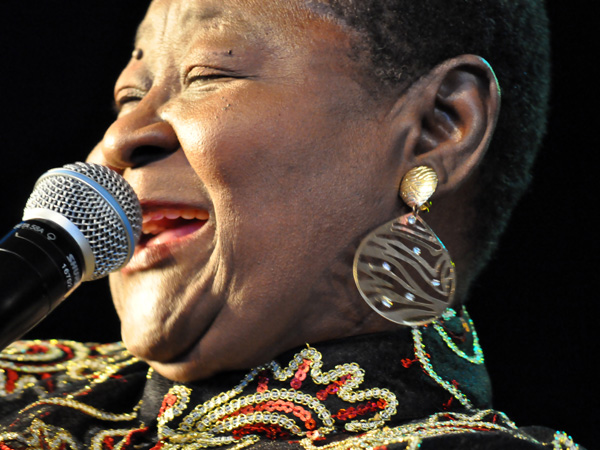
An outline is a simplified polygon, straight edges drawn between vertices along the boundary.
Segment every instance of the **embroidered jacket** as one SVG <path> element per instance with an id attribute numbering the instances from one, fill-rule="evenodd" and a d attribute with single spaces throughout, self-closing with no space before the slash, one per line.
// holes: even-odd
<path id="1" fill-rule="evenodd" d="M 161 377 L 128 353 L 121 344 L 84 344 L 68 341 L 19 341 L 0 354 L 0 450 L 35 449 L 116 449 L 175 450 L 212 448 L 227 449 L 460 449 L 579 449 L 568 435 L 539 427 L 518 428 L 502 413 L 490 409 L 490 386 L 476 332 L 466 312 L 449 311 L 440 321 L 427 326 L 318 344 L 287 353 L 267 364 L 249 371 L 223 374 L 197 383 L 179 384 Z"/>

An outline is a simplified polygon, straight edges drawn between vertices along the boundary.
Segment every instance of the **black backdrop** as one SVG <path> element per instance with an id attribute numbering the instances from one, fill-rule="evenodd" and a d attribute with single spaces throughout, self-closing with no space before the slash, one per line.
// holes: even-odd
<path id="1" fill-rule="evenodd" d="M 591 15 L 582 0 L 549 4 L 553 29 L 554 83 L 549 135 L 535 168 L 535 182 L 519 206 L 496 256 L 475 287 L 470 311 L 477 324 L 494 384 L 495 407 L 505 411 L 519 424 L 541 424 L 567 431 L 590 449 L 596 445 L 591 435 L 600 397 L 595 378 L 599 344 L 595 328 L 598 318 L 598 250 L 595 185 L 598 165 L 594 156 L 600 149 L 594 128 L 598 126 L 596 78 L 592 66 L 599 53 Z M 0 5 L 0 167 L 0 233 L 6 233 L 20 218 L 20 213 L 36 179 L 44 170 L 83 158 L 100 138 L 113 117 L 111 99 L 113 82 L 130 55 L 135 26 L 142 16 L 147 2 L 138 0 L 1 0 Z M 55 337 L 95 341 L 119 340 L 119 327 L 105 281 L 85 284 L 28 337 Z"/>

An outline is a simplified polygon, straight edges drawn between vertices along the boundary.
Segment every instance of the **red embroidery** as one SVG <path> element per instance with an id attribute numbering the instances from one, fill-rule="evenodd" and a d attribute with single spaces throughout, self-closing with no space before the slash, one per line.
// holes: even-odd
<path id="1" fill-rule="evenodd" d="M 298 405 L 288 401 L 279 400 L 275 401 L 269 401 L 253 406 L 247 406 L 223 418 L 225 419 L 242 414 L 247 415 L 256 412 L 261 412 L 263 411 L 272 412 L 276 411 L 288 414 L 291 413 L 302 421 L 307 430 L 314 430 L 317 426 L 316 422 L 313 418 L 311 412 Z M 270 424 L 257 424 L 262 427 L 261 431 L 266 432 L 266 430 L 274 426 Z M 245 426 L 238 429 L 239 430 L 245 430 L 250 429 Z M 277 429 L 282 428 L 277 425 Z M 257 425 L 256 423 L 251 426 Z"/>
<path id="2" fill-rule="evenodd" d="M 105 447 L 110 450 L 114 449 L 114 438 L 110 436 L 106 436 L 108 437 L 105 437 L 102 443 L 103 447 Z"/>
<path id="3" fill-rule="evenodd" d="M 47 353 L 48 349 L 46 346 L 41 345 L 37 344 L 32 344 L 25 353 L 28 354 L 34 354 Z"/>
<path id="4" fill-rule="evenodd" d="M 318 391 L 316 395 L 319 400 L 325 401 L 329 395 L 336 394 L 339 390 L 340 387 L 344 385 L 344 384 L 353 377 L 350 375 L 346 375 L 337 380 L 333 381 L 332 383 L 328 385 L 325 389 Z"/>
<path id="5" fill-rule="evenodd" d="M 170 408 L 176 404 L 178 400 L 177 396 L 173 394 L 166 394 L 164 398 L 160 409 L 157 417 L 161 417 L 164 412 L 169 408 Z"/>
<path id="6" fill-rule="evenodd" d="M 418 361 L 417 358 L 412 359 L 408 359 L 406 358 L 401 360 L 401 363 L 404 368 L 409 368 L 415 363 Z"/>
<path id="7" fill-rule="evenodd" d="M 15 371 L 11 369 L 5 369 L 6 374 L 7 376 L 7 380 L 5 386 L 5 390 L 9 393 L 13 393 L 15 389 L 16 385 L 15 384 L 19 377 L 19 374 Z"/>
<path id="8" fill-rule="evenodd" d="M 232 431 L 233 436 L 237 439 L 240 439 L 244 436 L 250 434 L 262 434 L 266 437 L 273 440 L 279 438 L 285 438 L 289 436 L 289 432 L 278 425 L 252 424 L 250 425 L 246 425 L 238 429 Z"/>
<path id="9" fill-rule="evenodd" d="M 297 390 L 301 388 L 302 382 L 306 379 L 308 371 L 310 370 L 310 366 L 312 363 L 312 361 L 305 359 L 298 369 L 293 379 L 290 384 L 293 389 Z"/>
<path id="10" fill-rule="evenodd" d="M 57 347 L 64 351 L 66 354 L 66 358 L 64 359 L 72 359 L 74 356 L 73 350 L 69 347 L 65 345 L 59 344 L 57 344 Z"/>
<path id="11" fill-rule="evenodd" d="M 386 409 L 387 403 L 386 401 L 380 398 L 377 402 L 373 401 L 368 402 L 364 404 L 358 405 L 355 407 L 350 407 L 346 409 L 340 409 L 337 414 L 331 416 L 343 421 L 350 420 L 363 415 L 380 410 Z"/>
<path id="12" fill-rule="evenodd" d="M 266 372 L 262 371 L 258 378 L 258 384 L 257 391 L 258 393 L 262 393 L 268 390 L 268 385 L 269 379 L 266 375 Z"/>
<path id="13" fill-rule="evenodd" d="M 149 428 L 145 427 L 147 428 L 136 429 L 132 430 L 126 435 L 124 441 L 124 445 L 120 448 L 125 449 L 130 448 L 130 446 L 134 445 L 137 443 L 138 437 L 139 435 L 143 435 L 147 433 L 149 429 Z"/>
<path id="14" fill-rule="evenodd" d="M 46 382 L 46 388 L 49 393 L 50 393 L 54 392 L 55 388 L 55 386 L 54 382 L 52 378 L 52 374 L 48 373 L 42 373 L 41 376 L 41 380 L 47 381 Z"/>

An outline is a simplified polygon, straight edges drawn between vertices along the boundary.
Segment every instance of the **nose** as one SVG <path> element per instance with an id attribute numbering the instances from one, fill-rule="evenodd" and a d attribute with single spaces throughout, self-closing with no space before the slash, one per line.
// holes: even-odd
<path id="1" fill-rule="evenodd" d="M 107 130 L 103 139 L 94 150 L 90 156 L 89 160 L 103 164 L 119 171 L 129 168 L 140 167 L 164 158 L 177 151 L 180 146 L 177 136 L 171 124 L 160 116 L 160 113 L 149 94 L 141 100 L 135 108 L 118 118 Z"/>

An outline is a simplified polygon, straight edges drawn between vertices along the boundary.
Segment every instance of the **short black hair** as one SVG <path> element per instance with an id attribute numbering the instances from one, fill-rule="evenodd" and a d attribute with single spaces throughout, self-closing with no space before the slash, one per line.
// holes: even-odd
<path id="1" fill-rule="evenodd" d="M 364 40 L 374 73 L 379 82 L 389 86 L 407 86 L 445 60 L 463 54 L 477 54 L 489 62 L 497 75 L 502 92 L 502 105 L 495 135 L 478 173 L 479 192 L 475 201 L 477 220 L 471 231 L 471 252 L 473 256 L 470 269 L 473 275 L 483 267 L 490 257 L 513 209 L 529 184 L 531 167 L 545 131 L 550 83 L 550 57 L 549 28 L 547 14 L 542 0 L 325 0 L 337 16 L 358 32 Z"/>

